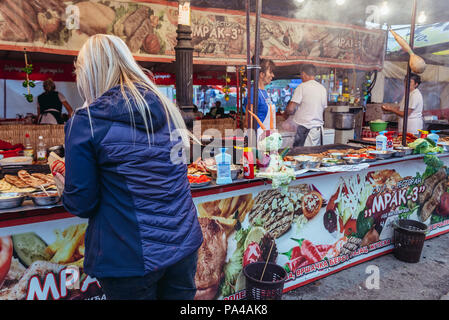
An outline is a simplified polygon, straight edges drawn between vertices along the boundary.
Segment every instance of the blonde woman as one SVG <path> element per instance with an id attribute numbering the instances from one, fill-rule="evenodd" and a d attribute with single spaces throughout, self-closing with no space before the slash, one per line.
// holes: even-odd
<path id="1" fill-rule="evenodd" d="M 197 251 L 203 240 L 195 206 L 192 200 L 185 164 L 175 164 L 171 158 L 172 148 L 180 144 L 188 144 L 188 138 L 180 112 L 156 87 L 137 64 L 125 43 L 119 37 L 98 34 L 89 38 L 80 51 L 76 63 L 77 85 L 80 93 L 86 102 L 84 107 L 78 110 L 67 124 L 65 142 L 66 166 L 65 187 L 62 198 L 64 206 L 70 213 L 89 220 L 85 241 L 84 271 L 89 275 L 98 279 L 107 299 L 193 299 L 196 292 L 194 280 L 197 261 Z M 171 135 L 176 129 L 180 134 L 179 140 L 172 140 Z"/>

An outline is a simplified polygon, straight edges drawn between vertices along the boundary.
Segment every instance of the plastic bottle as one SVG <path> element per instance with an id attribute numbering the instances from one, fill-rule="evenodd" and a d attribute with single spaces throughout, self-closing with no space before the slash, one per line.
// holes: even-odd
<path id="1" fill-rule="evenodd" d="M 441 130 L 431 130 L 431 133 L 427 135 L 427 139 L 428 138 L 434 141 L 436 143 L 434 144 L 438 144 L 439 139 L 439 135 L 437 134 L 435 134 Z"/>
<path id="2" fill-rule="evenodd" d="M 28 133 L 26 133 L 25 140 L 24 156 L 34 158 L 34 151 L 33 147 L 31 143 L 30 136 Z"/>
<path id="3" fill-rule="evenodd" d="M 246 147 L 242 150 L 244 150 L 243 155 L 243 164 L 244 178 L 247 179 L 253 179 L 254 177 L 254 159 L 252 151 L 252 148 Z"/>
<path id="4" fill-rule="evenodd" d="M 221 152 L 217 155 L 215 157 L 217 168 L 217 175 L 216 184 L 220 185 L 224 184 L 228 184 L 232 183 L 231 172 L 231 155 L 227 154 L 226 152 L 226 148 L 220 148 Z"/>
<path id="5" fill-rule="evenodd" d="M 420 130 L 418 128 L 418 130 L 421 134 L 420 133 L 420 138 L 424 139 L 425 138 L 427 137 L 429 133 L 428 131 Z"/>
<path id="6" fill-rule="evenodd" d="M 38 141 L 36 157 L 37 162 L 41 163 L 45 163 L 47 160 L 47 152 L 46 145 L 44 141 L 42 136 L 39 136 Z"/>
<path id="7" fill-rule="evenodd" d="M 385 133 L 385 135 L 387 138 L 387 143 L 386 150 L 389 151 L 393 151 L 394 149 L 393 135 L 394 133 L 393 131 L 389 131 Z"/>
<path id="8" fill-rule="evenodd" d="M 379 151 L 387 151 L 387 142 L 388 138 L 384 134 L 388 131 L 381 131 L 376 137 L 376 150 Z"/>

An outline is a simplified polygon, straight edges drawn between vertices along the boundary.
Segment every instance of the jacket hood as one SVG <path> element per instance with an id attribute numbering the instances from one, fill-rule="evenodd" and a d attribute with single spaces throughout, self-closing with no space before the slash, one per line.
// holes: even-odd
<path id="1" fill-rule="evenodd" d="M 144 120 L 146 119 L 149 131 L 157 131 L 167 124 L 167 118 L 166 113 L 161 101 L 152 91 L 140 89 L 140 91 L 148 105 L 151 112 L 146 112 L 146 117 L 143 117 L 139 111 L 135 103 L 131 100 L 131 112 L 121 91 L 119 85 L 110 89 L 92 103 L 89 107 L 90 116 L 94 119 L 98 119 L 124 123 L 128 125 L 133 126 L 140 130 L 146 130 L 145 122 Z"/>

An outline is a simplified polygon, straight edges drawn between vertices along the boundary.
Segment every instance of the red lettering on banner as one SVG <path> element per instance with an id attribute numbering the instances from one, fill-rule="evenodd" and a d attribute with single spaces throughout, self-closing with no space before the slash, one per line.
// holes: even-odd
<path id="1" fill-rule="evenodd" d="M 329 259 L 329 266 L 331 266 L 331 267 L 346 261 L 349 259 L 348 255 L 343 255 Z"/>
<path id="2" fill-rule="evenodd" d="M 317 263 L 315 263 L 315 267 L 319 270 L 323 269 L 328 267 L 328 264 L 326 260 L 322 261 Z"/>
<path id="3" fill-rule="evenodd" d="M 384 247 L 390 245 L 390 239 L 386 239 L 386 240 L 379 241 L 375 243 L 369 245 L 369 249 L 370 251 L 373 250 Z"/>

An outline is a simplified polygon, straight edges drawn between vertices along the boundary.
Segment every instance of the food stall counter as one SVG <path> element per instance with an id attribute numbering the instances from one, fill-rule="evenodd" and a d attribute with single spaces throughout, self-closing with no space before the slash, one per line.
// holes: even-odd
<path id="1" fill-rule="evenodd" d="M 217 185 L 213 183 L 200 188 L 192 188 L 192 196 L 206 241 L 201 246 L 202 253 L 213 252 L 216 259 L 199 261 L 197 279 L 203 279 L 210 270 L 220 270 L 219 275 L 205 282 L 197 282 L 198 292 L 196 299 L 213 299 L 234 300 L 245 299 L 246 295 L 243 267 L 251 262 L 269 260 L 283 267 L 288 273 L 283 291 L 288 291 L 314 281 L 318 279 L 392 251 L 394 246 L 393 231 L 393 222 L 401 217 L 422 221 L 429 227 L 427 239 L 449 231 L 449 208 L 445 199 L 449 198 L 446 185 L 449 180 L 445 169 L 449 162 L 449 153 L 432 156 L 414 155 L 375 161 L 363 167 L 353 166 L 351 171 L 309 171 L 298 174 L 285 193 L 275 189 L 268 179 L 237 179 L 230 185 Z M 30 202 L 25 201 L 22 207 L 0 212 L 0 238 L 4 248 L 11 246 L 8 269 L 2 276 L 4 281 L 0 291 L 0 299 L 105 299 L 97 281 L 83 273 L 84 237 L 88 220 L 73 216 L 66 212 L 61 203 L 46 207 L 33 207 Z M 81 278 L 78 288 L 67 288 L 59 275 L 73 265 Z"/>

